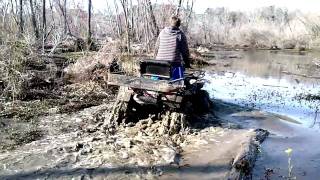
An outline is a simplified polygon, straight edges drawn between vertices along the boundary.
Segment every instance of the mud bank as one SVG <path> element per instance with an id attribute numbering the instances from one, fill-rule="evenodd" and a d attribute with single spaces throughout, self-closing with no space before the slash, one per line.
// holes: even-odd
<path id="1" fill-rule="evenodd" d="M 40 117 L 36 129 L 42 132 L 42 136 L 29 143 L 20 146 L 13 150 L 2 151 L 0 155 L 0 179 L 69 179 L 73 178 L 86 179 L 155 179 L 192 179 L 200 174 L 205 179 L 237 178 L 249 175 L 255 160 L 260 142 L 266 137 L 267 132 L 261 130 L 241 129 L 225 121 L 219 120 L 210 114 L 198 119 L 203 121 L 201 126 L 191 127 L 184 131 L 170 136 L 166 134 L 160 135 L 156 129 L 161 127 L 161 122 L 148 119 L 142 120 L 135 124 L 130 124 L 113 127 L 102 128 L 103 123 L 110 115 L 111 103 L 89 108 L 69 114 L 52 114 Z"/>

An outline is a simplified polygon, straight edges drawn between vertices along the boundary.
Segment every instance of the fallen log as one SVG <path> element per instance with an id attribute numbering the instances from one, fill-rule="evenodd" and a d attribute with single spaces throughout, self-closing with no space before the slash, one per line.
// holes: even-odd
<path id="1" fill-rule="evenodd" d="M 320 76 L 310 76 L 303 74 L 299 74 L 286 71 L 282 71 L 282 73 L 290 75 L 294 75 L 307 78 L 320 79 Z"/>
<path id="2" fill-rule="evenodd" d="M 265 130 L 261 129 L 256 129 L 258 130 L 255 130 L 256 134 L 256 137 L 247 142 L 243 143 L 239 152 L 235 158 L 232 163 L 232 168 L 229 174 L 227 179 L 230 180 L 235 180 L 250 179 L 251 172 L 254 166 L 258 152 L 259 145 L 263 142 L 266 137 L 268 136 L 269 132 Z"/>

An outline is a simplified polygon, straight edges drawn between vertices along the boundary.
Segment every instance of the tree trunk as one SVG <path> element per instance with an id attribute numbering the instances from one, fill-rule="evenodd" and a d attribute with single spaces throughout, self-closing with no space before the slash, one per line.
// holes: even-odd
<path id="1" fill-rule="evenodd" d="M 55 26 L 55 19 L 53 7 L 53 3 L 52 0 L 49 0 L 50 15 L 50 22 L 52 22 L 52 26 Z"/>
<path id="2" fill-rule="evenodd" d="M 179 0 L 179 3 L 177 9 L 176 15 L 179 16 L 181 7 L 182 5 L 182 0 Z"/>
<path id="3" fill-rule="evenodd" d="M 60 0 L 58 1 L 58 5 L 64 19 L 64 32 L 65 34 L 69 34 L 71 33 L 70 30 L 67 19 L 67 0 L 64 0 L 63 2 L 63 6 L 60 1 Z"/>
<path id="4" fill-rule="evenodd" d="M 43 34 L 46 34 L 47 29 L 46 22 L 46 0 L 43 0 L 42 3 L 42 15 L 43 17 L 42 22 L 42 26 Z"/>
<path id="5" fill-rule="evenodd" d="M 70 33 L 70 29 L 68 28 L 67 15 L 67 0 L 64 0 L 63 10 L 64 22 L 64 30 L 65 34 L 66 34 Z"/>
<path id="6" fill-rule="evenodd" d="M 130 5 L 131 9 L 130 7 L 131 11 L 130 16 L 131 23 L 130 24 L 132 36 L 132 38 L 135 36 L 134 23 L 135 25 L 134 20 L 134 12 L 132 0 L 130 0 Z"/>
<path id="7" fill-rule="evenodd" d="M 43 0 L 42 3 L 42 17 L 43 15 L 42 22 L 42 52 L 44 55 L 45 51 L 45 43 L 47 36 L 46 32 L 47 34 L 46 20 L 46 0 Z"/>
<path id="8" fill-rule="evenodd" d="M 156 19 L 154 15 L 152 5 L 150 0 L 146 0 L 147 5 L 148 7 L 149 15 L 151 19 L 154 29 L 154 34 L 156 38 L 159 34 L 159 27 L 157 25 Z"/>
<path id="9" fill-rule="evenodd" d="M 114 0 L 114 4 L 116 17 L 116 21 L 117 29 L 118 36 L 121 40 L 122 31 L 121 20 L 119 13 L 119 10 L 116 0 Z"/>
<path id="10" fill-rule="evenodd" d="M 144 32 L 145 42 L 145 46 L 148 53 L 150 49 L 150 39 L 149 41 L 150 37 L 149 39 L 150 34 L 152 34 L 152 30 L 151 32 L 148 19 L 148 12 L 147 7 L 144 3 L 143 9 L 143 13 L 144 21 L 143 19 L 144 25 Z M 153 36 L 155 35 L 150 35 Z"/>
<path id="11" fill-rule="evenodd" d="M 124 14 L 125 21 L 126 31 L 127 49 L 128 53 L 130 53 L 130 30 L 128 16 L 128 0 L 120 0 L 123 10 Z"/>
<path id="12" fill-rule="evenodd" d="M 37 39 L 39 39 L 39 30 L 37 24 L 36 17 L 34 9 L 34 5 L 32 0 L 29 0 L 31 13 L 32 24 L 36 38 Z"/>
<path id="13" fill-rule="evenodd" d="M 139 42 L 141 42 L 141 33 L 142 35 L 140 25 L 141 21 L 140 20 L 141 16 L 140 18 L 141 14 L 140 15 L 141 11 L 140 13 L 141 9 L 140 11 L 141 8 L 140 1 L 138 1 L 137 9 L 136 14 L 137 15 L 135 20 L 136 20 L 135 26 L 136 34 L 135 32 L 136 38 L 136 40 Z"/>
<path id="14" fill-rule="evenodd" d="M 184 32 L 185 33 L 187 34 L 188 32 L 189 23 L 190 23 L 192 15 L 194 3 L 194 0 L 191 0 L 191 7 L 189 8 L 188 6 L 188 9 L 189 13 L 187 17 L 186 24 Z"/>
<path id="15" fill-rule="evenodd" d="M 88 0 L 88 28 L 87 41 L 87 45 L 88 51 L 91 47 L 92 40 L 91 38 L 92 34 L 91 29 L 91 23 L 92 7 L 92 0 Z"/>
<path id="16" fill-rule="evenodd" d="M 23 14 L 23 0 L 21 0 L 19 1 L 20 5 L 19 3 L 20 7 L 18 8 L 20 8 L 19 15 L 19 20 L 20 18 L 19 25 L 19 36 L 21 37 L 23 35 L 24 31 L 24 27 Z"/>

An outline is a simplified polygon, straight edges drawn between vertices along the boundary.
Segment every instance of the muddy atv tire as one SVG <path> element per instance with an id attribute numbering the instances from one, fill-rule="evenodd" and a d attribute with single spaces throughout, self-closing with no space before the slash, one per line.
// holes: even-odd
<path id="1" fill-rule="evenodd" d="M 201 91 L 197 92 L 192 99 L 192 104 L 193 110 L 197 113 L 206 113 L 210 112 L 211 109 L 213 105 L 211 100 L 207 91 L 203 90 L 199 90 Z"/>
<path id="2" fill-rule="evenodd" d="M 127 107 L 128 109 L 128 103 L 123 101 L 116 101 L 111 114 L 110 121 L 111 123 L 118 124 L 122 122 L 126 117 Z"/>
<path id="3" fill-rule="evenodd" d="M 187 126 L 188 128 L 188 123 L 186 119 L 186 115 L 183 113 L 175 112 L 171 112 L 169 111 L 163 116 L 160 128 L 158 129 L 158 133 L 161 135 L 167 134 L 171 135 L 180 133 L 182 131 L 186 130 Z"/>
<path id="4" fill-rule="evenodd" d="M 120 87 L 118 93 L 117 97 L 112 110 L 111 113 L 110 119 L 109 119 L 108 123 L 117 125 L 125 121 L 129 113 L 130 108 L 129 105 L 130 105 L 129 103 L 132 97 L 132 91 L 129 90 L 125 87 Z"/>

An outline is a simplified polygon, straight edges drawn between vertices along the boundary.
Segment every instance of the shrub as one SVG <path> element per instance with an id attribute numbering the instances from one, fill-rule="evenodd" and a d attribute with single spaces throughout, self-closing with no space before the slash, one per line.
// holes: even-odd
<path id="1" fill-rule="evenodd" d="M 27 75 L 25 69 L 27 61 L 27 57 L 31 54 L 31 50 L 26 43 L 19 41 L 14 41 L 4 44 L 0 49 L 0 81 L 2 88 L 0 88 L 0 96 L 4 97 L 4 98 L 13 100 L 21 98 L 23 96 L 25 88 L 24 86 Z"/>

